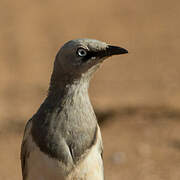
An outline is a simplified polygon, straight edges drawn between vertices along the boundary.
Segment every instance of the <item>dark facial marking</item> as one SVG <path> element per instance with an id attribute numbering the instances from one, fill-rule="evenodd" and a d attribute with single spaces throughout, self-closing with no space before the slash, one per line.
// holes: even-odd
<path id="1" fill-rule="evenodd" d="M 87 55 L 82 58 L 82 61 L 85 62 L 94 57 L 97 58 L 102 58 L 108 56 L 107 51 L 106 50 L 103 50 L 99 51 L 87 51 Z"/>

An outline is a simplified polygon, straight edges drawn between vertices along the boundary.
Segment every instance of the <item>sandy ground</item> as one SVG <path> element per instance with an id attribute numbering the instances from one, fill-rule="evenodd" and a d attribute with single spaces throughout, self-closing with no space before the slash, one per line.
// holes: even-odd
<path id="1" fill-rule="evenodd" d="M 92 81 L 90 89 L 90 95 L 100 122 L 104 143 L 104 154 L 105 174 L 106 180 L 180 180 L 180 83 L 179 79 L 180 55 L 179 51 L 180 37 L 179 9 L 180 4 L 178 0 L 171 1 L 157 0 L 145 1 L 141 0 L 133 1 L 127 0 L 71 1 L 21 1 L 0 0 L 0 80 L 1 84 L 0 95 L 0 180 L 21 180 L 21 174 L 19 154 L 24 125 L 37 109 L 46 95 L 54 58 L 59 47 L 65 42 L 71 39 L 85 37 L 98 39 L 115 45 L 119 45 L 128 49 L 130 54 L 109 59 L 97 73 Z"/>

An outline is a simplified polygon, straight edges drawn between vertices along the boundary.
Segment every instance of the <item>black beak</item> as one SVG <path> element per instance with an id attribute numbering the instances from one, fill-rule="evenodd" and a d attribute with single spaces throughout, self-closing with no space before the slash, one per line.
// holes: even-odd
<path id="1" fill-rule="evenodd" d="M 85 56 L 84 60 L 87 60 L 93 57 L 98 57 L 100 58 L 109 57 L 113 55 L 116 55 L 125 54 L 129 52 L 125 49 L 117 46 L 113 46 L 109 45 L 106 47 L 106 49 L 98 51 L 88 51 L 87 56 Z"/>
<path id="2" fill-rule="evenodd" d="M 117 55 L 124 54 L 128 53 L 128 50 L 125 49 L 117 46 L 114 46 L 108 45 L 107 50 L 106 48 L 107 54 L 108 56 Z"/>

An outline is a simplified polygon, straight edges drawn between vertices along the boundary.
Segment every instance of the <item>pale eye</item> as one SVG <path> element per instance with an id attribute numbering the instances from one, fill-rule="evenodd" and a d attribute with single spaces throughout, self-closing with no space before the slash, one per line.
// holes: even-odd
<path id="1" fill-rule="evenodd" d="M 78 56 L 83 57 L 85 57 L 87 55 L 87 51 L 85 49 L 81 48 L 80 47 L 77 51 Z"/>

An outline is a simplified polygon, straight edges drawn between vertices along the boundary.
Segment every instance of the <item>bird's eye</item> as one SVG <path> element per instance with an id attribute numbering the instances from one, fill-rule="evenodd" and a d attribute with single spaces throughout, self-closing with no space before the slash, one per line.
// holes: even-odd
<path id="1" fill-rule="evenodd" d="M 77 55 L 81 57 L 85 57 L 87 55 L 87 51 L 85 49 L 81 48 L 80 47 L 77 51 Z"/>

